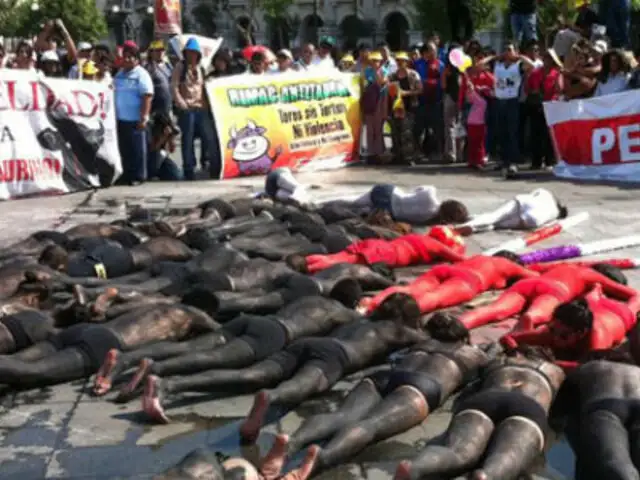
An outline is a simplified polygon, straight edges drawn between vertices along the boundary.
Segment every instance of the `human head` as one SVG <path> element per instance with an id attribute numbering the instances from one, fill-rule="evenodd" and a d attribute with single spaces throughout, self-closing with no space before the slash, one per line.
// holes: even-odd
<path id="1" fill-rule="evenodd" d="M 426 44 L 422 46 L 421 50 L 421 54 L 424 59 L 429 60 L 433 60 L 436 58 L 437 54 L 437 47 L 435 43 L 433 42 L 427 42 Z"/>
<path id="2" fill-rule="evenodd" d="M 160 63 L 162 60 L 164 54 L 165 48 L 164 42 L 161 40 L 153 40 L 149 46 L 148 51 L 148 61 L 155 63 Z"/>
<path id="3" fill-rule="evenodd" d="M 609 50 L 608 45 L 606 41 L 601 39 L 602 40 L 599 40 L 595 41 L 591 49 L 596 57 L 598 58 L 602 58 L 608 51 Z"/>
<path id="4" fill-rule="evenodd" d="M 266 57 L 264 53 L 260 51 L 256 51 L 251 57 L 250 64 L 249 66 L 252 73 L 256 74 L 260 74 L 264 73 L 266 64 Z"/>
<path id="5" fill-rule="evenodd" d="M 456 200 L 450 199 L 442 202 L 439 209 L 438 216 L 439 222 L 443 224 L 459 224 L 467 222 L 470 218 L 470 216 L 467 208 L 464 204 Z"/>
<path id="6" fill-rule="evenodd" d="M 212 65 L 216 73 L 229 73 L 231 62 L 231 57 L 229 54 L 228 50 L 224 49 L 225 50 L 219 50 L 214 56 L 212 60 Z"/>
<path id="7" fill-rule="evenodd" d="M 60 61 L 58 54 L 54 51 L 49 50 L 42 53 L 40 60 L 40 67 L 43 72 L 48 76 L 54 76 L 59 74 L 61 70 Z"/>
<path id="8" fill-rule="evenodd" d="M 140 58 L 139 53 L 139 49 L 136 43 L 132 41 L 127 41 L 123 44 L 122 51 L 122 68 L 126 71 L 131 70 L 139 65 Z"/>
<path id="9" fill-rule="evenodd" d="M 438 49 L 441 46 L 442 42 L 439 32 L 435 31 L 434 31 L 429 38 L 428 41 L 434 43 Z"/>
<path id="10" fill-rule="evenodd" d="M 628 279 L 624 274 L 621 269 L 612 265 L 604 263 L 597 263 L 599 264 L 592 265 L 591 268 L 601 274 L 613 281 L 618 283 L 622 285 L 628 285 Z"/>
<path id="11" fill-rule="evenodd" d="M 368 59 L 369 65 L 375 69 L 376 69 L 380 68 L 383 61 L 383 57 L 378 51 L 374 51 L 369 54 Z"/>
<path id="12" fill-rule="evenodd" d="M 530 59 L 535 60 L 540 58 L 540 50 L 538 42 L 536 40 L 532 40 L 528 42 L 527 42 L 524 47 L 524 52 Z"/>
<path id="13" fill-rule="evenodd" d="M 22 40 L 24 41 L 19 42 L 16 48 L 15 63 L 16 68 L 21 69 L 26 69 L 30 68 L 33 62 L 33 48 L 30 42 Z"/>
<path id="14" fill-rule="evenodd" d="M 322 58 L 329 56 L 332 52 L 335 46 L 335 40 L 331 37 L 322 37 L 319 42 L 318 47 L 318 55 Z"/>
<path id="15" fill-rule="evenodd" d="M 94 54 L 95 60 L 95 64 L 99 72 L 99 75 L 103 75 L 111 71 L 113 64 L 113 58 L 111 54 L 107 51 L 106 52 L 102 51 L 96 51 L 95 56 Z"/>
<path id="16" fill-rule="evenodd" d="M 313 44 L 309 43 L 307 43 L 302 47 L 301 56 L 302 61 L 307 65 L 311 63 L 315 52 L 315 48 Z"/>
<path id="17" fill-rule="evenodd" d="M 571 302 L 565 303 L 559 306 L 555 309 L 552 322 L 549 324 L 549 328 L 554 337 L 555 344 L 559 346 L 570 347 L 586 337 L 591 331 L 593 324 L 593 314 L 584 298 L 580 298 Z"/>
<path id="18" fill-rule="evenodd" d="M 354 67 L 355 61 L 354 57 L 351 55 L 344 55 L 341 60 L 340 62 L 340 66 L 341 70 L 345 71 L 349 71 Z"/>
<path id="19" fill-rule="evenodd" d="M 513 62 L 517 60 L 518 51 L 516 45 L 513 41 L 506 41 L 504 45 L 503 54 L 503 60 L 509 62 Z"/>
<path id="20" fill-rule="evenodd" d="M 405 52 L 398 52 L 395 54 L 395 58 L 398 68 L 403 70 L 407 68 L 409 64 L 410 60 L 409 55 Z"/>
<path id="21" fill-rule="evenodd" d="M 445 342 L 453 342 L 464 341 L 468 343 L 470 336 L 469 331 L 455 315 L 449 312 L 437 312 L 431 316 L 427 323 L 425 328 L 430 335 L 435 339 Z"/>
<path id="22" fill-rule="evenodd" d="M 468 44 L 466 48 L 466 52 L 469 57 L 474 58 L 477 54 L 477 53 L 482 51 L 483 49 L 481 44 L 476 40 L 471 40 Z"/>
<path id="23" fill-rule="evenodd" d="M 77 57 L 80 59 L 90 59 L 92 55 L 93 50 L 93 46 L 90 43 L 86 42 L 79 42 L 77 46 Z"/>
<path id="24" fill-rule="evenodd" d="M 283 72 L 288 70 L 292 67 L 293 61 L 293 56 L 291 51 L 287 49 L 282 49 L 277 52 L 276 56 L 278 65 L 278 69 Z"/>
<path id="25" fill-rule="evenodd" d="M 366 63 L 368 60 L 369 53 L 371 52 L 371 49 L 369 45 L 365 43 L 361 43 L 358 47 L 357 49 L 358 53 L 358 60 L 362 63 Z"/>
<path id="26" fill-rule="evenodd" d="M 385 62 L 389 59 L 390 55 L 390 51 L 387 43 L 385 42 L 380 42 L 377 47 L 377 51 L 381 54 L 382 57 L 384 62 Z"/>
<path id="27" fill-rule="evenodd" d="M 38 263 L 45 265 L 57 271 L 65 271 L 68 263 L 68 252 L 62 247 L 58 245 L 50 245 L 45 248 L 38 259 Z"/>
<path id="28" fill-rule="evenodd" d="M 192 67 L 198 65 L 202 57 L 202 52 L 200 44 L 195 37 L 191 37 L 187 41 L 183 50 L 183 54 L 186 64 Z"/>
<path id="29" fill-rule="evenodd" d="M 420 58 L 422 45 L 414 45 L 412 46 L 411 46 L 408 53 L 412 62 L 414 62 Z"/>
<path id="30" fill-rule="evenodd" d="M 492 255 L 495 257 L 501 257 L 519 265 L 524 266 L 524 264 L 521 259 L 518 255 L 510 251 L 506 250 L 501 250 Z"/>

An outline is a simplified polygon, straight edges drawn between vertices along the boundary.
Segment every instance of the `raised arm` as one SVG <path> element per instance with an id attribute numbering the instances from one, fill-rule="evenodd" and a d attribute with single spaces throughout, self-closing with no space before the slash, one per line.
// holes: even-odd
<path id="1" fill-rule="evenodd" d="M 597 284 L 601 284 L 605 294 L 620 300 L 627 301 L 639 294 L 636 290 L 632 288 L 614 281 L 602 274 L 590 268 L 584 268 L 580 273 L 583 277 L 584 281 L 588 284 L 589 288 L 594 288 Z"/>

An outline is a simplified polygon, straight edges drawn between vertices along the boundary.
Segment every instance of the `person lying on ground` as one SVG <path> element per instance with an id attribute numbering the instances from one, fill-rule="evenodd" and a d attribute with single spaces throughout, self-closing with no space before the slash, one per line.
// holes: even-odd
<path id="1" fill-rule="evenodd" d="M 486 291 L 502 289 L 511 281 L 523 278 L 533 278 L 540 275 L 525 268 L 517 255 L 507 251 L 502 251 L 490 256 L 477 255 L 453 265 L 437 265 L 408 285 L 393 286 L 370 298 L 362 298 L 359 308 L 365 315 L 401 315 L 408 321 L 418 321 L 422 315 L 440 309 L 460 305 L 472 300 Z"/>
<path id="2" fill-rule="evenodd" d="M 429 340 L 411 347 L 399 363 L 390 369 L 376 372 L 361 381 L 346 397 L 336 411 L 316 415 L 307 419 L 291 436 L 285 453 L 289 456 L 306 446 L 327 439 L 327 443 L 320 450 L 315 470 L 329 468 L 348 461 L 372 443 L 381 441 L 408 430 L 422 423 L 430 413 L 437 409 L 456 391 L 475 379 L 480 368 L 484 367 L 491 359 L 489 354 L 479 347 L 469 345 L 466 331 L 450 332 L 430 332 L 439 336 L 448 337 L 448 341 Z"/>
<path id="3" fill-rule="evenodd" d="M 567 370 L 577 367 L 591 352 L 612 349 L 623 343 L 626 339 L 627 333 L 633 329 L 637 322 L 637 317 L 640 310 L 640 297 L 636 296 L 625 303 L 607 298 L 602 291 L 602 287 L 598 284 L 582 298 L 558 306 L 553 313 L 553 319 L 547 324 L 535 329 L 515 332 L 506 335 L 499 340 L 505 349 L 515 348 L 520 344 L 550 348 L 554 351 L 554 356 L 560 360 L 556 363 Z"/>
<path id="4" fill-rule="evenodd" d="M 355 311 L 334 300 L 310 295 L 294 301 L 273 315 L 267 316 L 241 315 L 224 324 L 220 331 L 223 341 L 215 345 L 208 345 L 197 338 L 178 343 L 169 342 L 157 343 L 130 352 L 124 353 L 114 350 L 109 351 L 95 380 L 94 392 L 99 395 L 105 394 L 121 372 L 139 362 L 138 371 L 129 384 L 125 386 L 121 392 L 122 399 L 128 399 L 136 390 L 138 385 L 151 373 L 163 376 L 196 373 L 207 370 L 226 368 L 243 368 L 258 362 L 283 349 L 289 344 L 300 338 L 327 334 L 338 326 L 355 321 L 361 318 Z"/>
<path id="5" fill-rule="evenodd" d="M 445 434 L 440 442 L 429 445 L 412 460 L 400 462 L 395 474 L 395 480 L 418 480 L 424 478 L 452 478 L 472 472 L 469 477 L 475 480 L 515 480 L 529 468 L 537 457 L 543 452 L 547 441 L 548 416 L 553 400 L 565 377 L 563 370 L 553 363 L 554 359 L 550 352 L 539 349 L 521 347 L 489 364 L 481 374 L 481 380 L 462 393 L 453 410 L 453 416 Z"/>
<path id="6" fill-rule="evenodd" d="M 519 330 L 531 330 L 549 322 L 556 308 L 561 304 L 570 302 L 586 294 L 599 283 L 607 295 L 620 300 L 627 301 L 638 294 L 635 289 L 628 287 L 626 278 L 620 270 L 608 264 L 598 264 L 591 267 L 584 267 L 567 264 L 549 270 L 537 277 L 520 280 L 507 289 L 491 304 L 470 310 L 458 317 L 448 313 L 438 313 L 431 321 L 444 322 L 458 322 L 470 330 L 494 322 L 498 322 L 520 314 Z"/>
<path id="7" fill-rule="evenodd" d="M 206 392 L 237 388 L 250 391 L 271 387 L 276 388 L 260 391 L 256 396 L 252 410 L 240 429 L 241 437 L 247 441 L 253 441 L 257 437 L 270 405 L 296 405 L 312 395 L 325 392 L 344 376 L 384 360 L 388 354 L 427 339 L 427 335 L 423 331 L 408 327 L 397 321 L 386 320 L 374 322 L 364 321 L 347 323 L 333 331 L 330 337 L 311 337 L 301 338 L 291 343 L 284 349 L 251 366 L 240 369 L 211 370 L 191 375 L 178 376 L 161 379 L 156 376 L 148 376 L 143 399 L 143 409 L 147 416 L 159 422 L 167 423 L 169 419 L 164 410 L 163 403 L 167 396 L 185 391 Z"/>

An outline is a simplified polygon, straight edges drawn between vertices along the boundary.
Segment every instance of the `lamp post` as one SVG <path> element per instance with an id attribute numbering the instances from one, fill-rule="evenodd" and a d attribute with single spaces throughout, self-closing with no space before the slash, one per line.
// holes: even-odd
<path id="1" fill-rule="evenodd" d="M 126 24 L 128 17 L 131 13 L 131 11 L 128 6 L 129 2 L 126 0 L 118 0 L 118 3 L 113 4 L 110 9 L 111 16 L 115 20 L 116 28 L 115 27 L 116 40 L 118 44 L 122 44 L 127 38 L 127 28 Z"/>

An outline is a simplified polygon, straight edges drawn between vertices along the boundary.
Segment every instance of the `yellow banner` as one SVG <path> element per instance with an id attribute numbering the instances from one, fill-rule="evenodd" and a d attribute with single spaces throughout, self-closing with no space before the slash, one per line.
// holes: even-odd
<path id="1" fill-rule="evenodd" d="M 313 72 L 293 72 L 258 75 L 245 74 L 211 80 L 206 86 L 216 126 L 223 163 L 221 178 L 264 174 L 272 169 L 285 166 L 297 171 L 305 171 L 336 168 L 357 161 L 357 150 L 360 134 L 360 96 L 359 75 L 343 73 L 332 70 L 320 70 Z"/>

